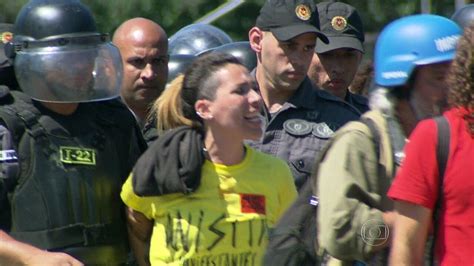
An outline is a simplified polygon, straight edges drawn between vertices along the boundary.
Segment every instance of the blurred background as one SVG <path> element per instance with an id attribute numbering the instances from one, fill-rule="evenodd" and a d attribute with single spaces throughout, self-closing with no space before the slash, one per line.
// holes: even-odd
<path id="1" fill-rule="evenodd" d="M 82 0 L 82 2 L 89 6 L 96 18 L 99 29 L 112 35 L 117 26 L 127 19 L 138 16 L 151 19 L 159 23 L 167 32 L 169 37 L 186 25 L 205 19 L 212 20 L 211 24 L 222 29 L 230 35 L 234 41 L 248 40 L 247 35 L 248 31 L 254 24 L 260 8 L 265 0 L 140 0 L 115 0 L 111 1 L 95 0 Z M 431 13 L 450 17 L 456 9 L 474 0 L 345 0 L 339 2 L 344 2 L 356 7 L 362 17 L 366 33 L 366 49 L 365 60 L 370 59 L 372 54 L 373 45 L 378 33 L 386 24 L 395 19 L 407 15 L 419 13 Z M 27 0 L 0 0 L 0 22 L 14 23 L 16 15 Z M 208 17 L 215 11 L 226 6 L 231 7 L 236 5 L 234 9 L 216 18 Z"/>

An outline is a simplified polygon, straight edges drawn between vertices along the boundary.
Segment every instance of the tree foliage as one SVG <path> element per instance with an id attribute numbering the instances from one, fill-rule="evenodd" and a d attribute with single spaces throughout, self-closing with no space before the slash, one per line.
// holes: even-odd
<path id="1" fill-rule="evenodd" d="M 170 36 L 181 28 L 197 20 L 220 5 L 226 2 L 226 0 L 116 0 L 112 1 L 82 0 L 82 2 L 90 7 L 94 14 L 101 31 L 112 33 L 118 25 L 127 19 L 138 16 L 151 19 L 163 26 Z M 387 23 L 399 17 L 420 12 L 420 0 L 367 0 L 363 1 L 357 0 L 347 0 L 343 1 L 356 7 L 362 16 L 367 32 L 377 32 Z M 243 4 L 233 11 L 215 21 L 214 24 L 227 32 L 236 40 L 246 40 L 248 31 L 253 25 L 264 0 L 248 0 Z M 0 4 L 1 15 L 0 21 L 13 23 L 17 13 L 28 0 L 2 0 Z M 454 10 L 454 0 L 438 0 L 431 2 L 432 13 L 450 17 Z"/>
<path id="2" fill-rule="evenodd" d="M 112 35 L 114 31 L 123 21 L 135 17 L 144 17 L 155 21 L 161 25 L 170 36 L 186 25 L 193 23 L 226 2 L 228 0 L 115 0 L 111 1 L 95 0 L 80 0 L 91 9 L 96 19 L 98 27 L 101 32 L 106 32 Z M 366 32 L 366 46 L 365 60 L 370 59 L 377 34 L 385 25 L 397 18 L 421 12 L 421 0 L 339 0 L 352 5 L 360 12 Z M 266 0 L 245 0 L 245 2 L 237 8 L 212 23 L 222 29 L 232 37 L 234 41 L 248 40 L 248 31 L 254 24 L 260 8 Z M 0 0 L 0 22 L 13 23 L 18 12 L 28 0 Z M 454 10 L 454 0 L 428 0 L 431 8 L 431 13 L 450 17 Z M 59 1 L 57 0 L 33 0 L 37 1 Z M 472 0 L 465 0 L 466 3 Z"/>

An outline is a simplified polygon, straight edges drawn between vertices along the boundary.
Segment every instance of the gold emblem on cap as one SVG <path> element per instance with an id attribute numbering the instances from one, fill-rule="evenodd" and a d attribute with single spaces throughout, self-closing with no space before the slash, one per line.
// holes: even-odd
<path id="1" fill-rule="evenodd" d="M 1 40 L 3 43 L 7 43 L 11 41 L 13 38 L 13 34 L 10 32 L 3 32 L 1 35 Z"/>
<path id="2" fill-rule="evenodd" d="M 345 18 L 341 16 L 336 16 L 332 18 L 331 23 L 332 26 L 335 30 L 340 31 L 344 30 L 346 28 L 347 24 L 347 22 Z"/>
<path id="3" fill-rule="evenodd" d="M 296 6 L 295 11 L 296 14 L 299 19 L 306 21 L 310 19 L 311 15 L 311 10 L 308 6 L 303 4 L 300 4 Z"/>

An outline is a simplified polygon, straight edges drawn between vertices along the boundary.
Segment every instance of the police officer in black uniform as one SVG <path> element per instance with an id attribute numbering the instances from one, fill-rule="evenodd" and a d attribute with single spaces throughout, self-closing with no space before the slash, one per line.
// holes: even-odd
<path id="1" fill-rule="evenodd" d="M 364 96 L 355 94 L 349 91 L 349 86 L 353 81 L 363 57 L 364 51 L 363 45 L 365 40 L 362 20 L 356 9 L 351 5 L 340 2 L 326 1 L 317 4 L 321 27 L 321 31 L 328 37 L 329 43 L 326 44 L 319 40 L 317 42 L 312 62 L 308 71 L 308 75 L 315 85 L 329 92 L 355 107 L 362 114 L 369 110 L 368 99 Z"/>
<path id="2" fill-rule="evenodd" d="M 257 53 L 257 66 L 253 72 L 257 81 L 260 93 L 265 104 L 264 115 L 266 122 L 265 132 L 261 141 L 257 142 L 249 142 L 250 145 L 264 152 L 275 155 L 287 161 L 293 173 L 297 187 L 300 188 L 311 174 L 314 161 L 325 143 L 339 127 L 349 121 L 358 119 L 360 113 L 353 107 L 327 92 L 315 89 L 306 75 L 314 50 L 317 37 L 327 43 L 327 38 L 319 29 L 318 11 L 315 2 L 308 0 L 296 0 L 290 1 L 268 0 L 261 9 L 255 26 L 249 32 L 249 41 L 252 48 Z"/>
<path id="3" fill-rule="evenodd" d="M 15 52 L 14 67 L 19 84 L 24 94 L 14 90 L 0 96 L 0 134 L 1 138 L 0 169 L 0 265 L 22 264 L 35 265 L 122 265 L 127 262 L 129 251 L 123 208 L 119 195 L 122 183 L 130 172 L 134 163 L 144 149 L 145 145 L 133 115 L 118 99 L 122 76 L 122 65 L 118 49 L 109 42 L 106 35 L 98 33 L 94 19 L 89 9 L 77 0 L 31 0 L 20 10 L 15 23 L 15 36 L 12 44 Z"/>

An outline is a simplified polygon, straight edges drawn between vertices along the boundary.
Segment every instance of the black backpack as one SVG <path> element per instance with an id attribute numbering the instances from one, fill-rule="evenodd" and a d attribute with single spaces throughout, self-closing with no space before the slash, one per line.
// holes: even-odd
<path id="1" fill-rule="evenodd" d="M 317 198 L 313 196 L 312 187 L 312 180 L 310 177 L 303 186 L 298 197 L 281 218 L 275 228 L 270 231 L 269 242 L 264 258 L 264 265 L 274 265 L 297 266 L 316 265 L 318 262 L 316 252 L 317 245 L 315 236 L 317 235 L 316 220 Z"/>
<path id="2" fill-rule="evenodd" d="M 313 190 L 315 180 L 314 175 L 305 182 L 302 187 L 297 198 L 280 219 L 276 226 L 269 233 L 269 243 L 264 257 L 264 261 L 263 265 L 270 266 L 302 266 L 319 265 L 320 263 L 316 250 L 318 249 L 316 220 L 318 200 L 314 195 Z M 380 138 L 379 132 L 377 130 L 373 121 L 362 117 L 359 121 L 365 124 L 369 129 L 373 137 L 378 157 Z M 331 139 L 325 146 L 318 158 L 313 169 L 313 173 L 317 173 L 319 167 L 319 163 L 324 158 L 332 143 Z"/>

